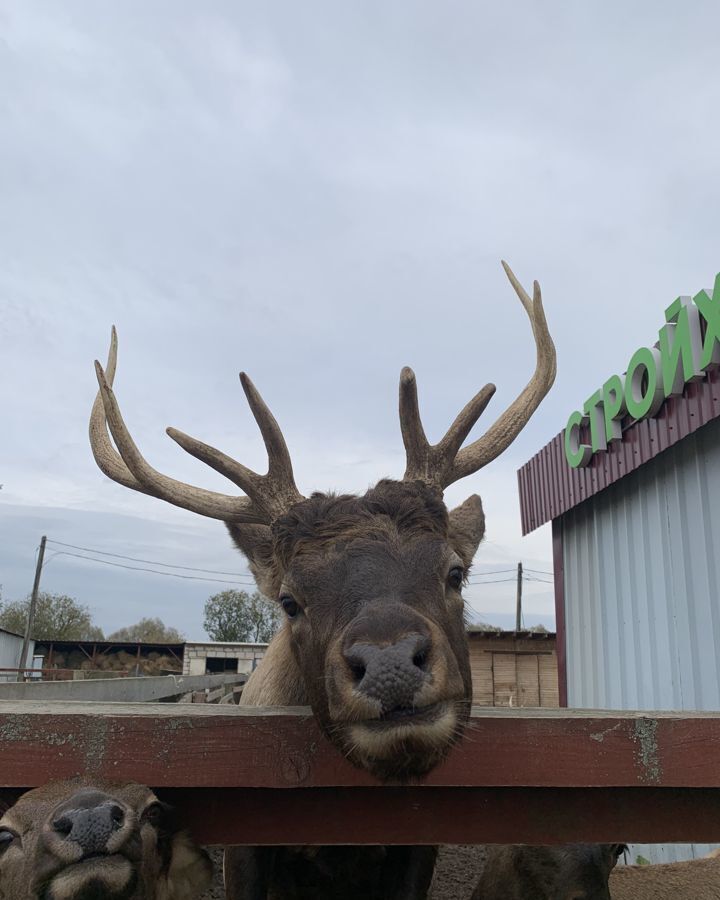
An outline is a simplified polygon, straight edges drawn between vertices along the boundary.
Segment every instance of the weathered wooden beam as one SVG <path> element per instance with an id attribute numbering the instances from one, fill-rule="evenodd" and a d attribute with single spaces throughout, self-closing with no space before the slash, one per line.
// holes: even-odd
<path id="1" fill-rule="evenodd" d="M 0 787 L 40 784 L 49 776 L 63 777 L 85 772 L 128 779 L 142 772 L 147 783 L 172 787 L 297 787 L 378 786 L 380 782 L 351 766 L 322 736 L 308 709 L 221 707 L 216 705 L 0 701 Z M 436 786 L 634 787 L 638 786 L 720 788 L 720 713 L 647 713 L 553 710 L 475 709 L 464 739 L 423 783 Z"/>
<path id="2" fill-rule="evenodd" d="M 419 784 L 387 787 L 352 766 L 322 736 L 308 709 L 256 709 L 211 705 L 32 703 L 0 701 L 0 788 L 27 788 L 53 779 L 88 773 L 115 780 L 138 780 L 164 791 L 184 812 L 199 838 L 207 842 L 308 843 L 562 842 L 571 840 L 634 841 L 720 841 L 720 713 L 640 713 L 554 710 L 475 710 L 464 740 L 450 754 L 447 760 Z"/>
<path id="3" fill-rule="evenodd" d="M 375 788 L 327 788 L 284 790 L 262 789 L 163 789 L 158 795 L 174 805 L 195 836 L 204 844 L 307 845 L 355 844 L 444 844 L 614 842 L 621 843 L 720 842 L 720 789 L 630 788 L 496 788 L 410 786 Z"/>

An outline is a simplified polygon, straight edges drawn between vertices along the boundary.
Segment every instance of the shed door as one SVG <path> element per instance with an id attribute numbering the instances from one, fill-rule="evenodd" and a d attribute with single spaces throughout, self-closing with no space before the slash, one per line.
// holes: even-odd
<path id="1" fill-rule="evenodd" d="M 493 653 L 493 666 L 494 706 L 499 707 L 518 706 L 517 687 L 516 654 L 510 653 Z"/>
<path id="2" fill-rule="evenodd" d="M 517 705 L 523 707 L 537 707 L 541 705 L 540 696 L 539 657 L 535 654 L 519 654 L 517 659 L 518 701 Z"/>

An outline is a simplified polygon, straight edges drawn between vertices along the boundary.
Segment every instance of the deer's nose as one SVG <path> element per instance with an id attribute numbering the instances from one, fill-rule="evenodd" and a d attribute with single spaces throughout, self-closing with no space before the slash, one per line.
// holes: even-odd
<path id="1" fill-rule="evenodd" d="M 125 819 L 125 812 L 121 806 L 110 798 L 103 795 L 96 795 L 92 800 L 85 798 L 76 805 L 71 803 L 52 820 L 52 829 L 62 840 L 79 845 L 84 855 L 106 852 L 110 837 L 123 826 Z"/>
<path id="2" fill-rule="evenodd" d="M 384 646 L 368 642 L 356 641 L 343 650 L 343 654 L 350 671 L 356 690 L 380 702 L 383 714 L 403 708 L 411 708 L 416 694 L 425 683 L 430 680 L 429 667 L 429 657 L 431 645 L 430 636 L 418 633 L 410 633 L 395 642 Z"/>

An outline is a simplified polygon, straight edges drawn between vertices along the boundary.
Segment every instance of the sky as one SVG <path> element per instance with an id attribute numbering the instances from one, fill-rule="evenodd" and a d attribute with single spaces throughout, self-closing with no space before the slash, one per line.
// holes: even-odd
<path id="1" fill-rule="evenodd" d="M 510 404 L 533 373 L 534 349 L 528 321 L 499 264 L 506 258 L 526 287 L 538 278 L 558 355 L 557 383 L 527 427 L 502 457 L 445 492 L 449 506 L 476 492 L 483 498 L 488 528 L 467 594 L 473 617 L 507 627 L 514 623 L 516 563 L 539 573 L 524 585 L 524 624 L 554 624 L 549 526 L 521 537 L 516 470 L 562 429 L 568 416 L 639 348 L 653 343 L 671 300 L 712 284 L 720 265 L 717 234 L 720 80 L 715 76 L 720 8 L 709 2 L 422 2 L 194 3 L 189 0 L 50 2 L 0 0 L 0 412 L 0 583 L 5 601 L 30 592 L 40 535 L 50 538 L 41 587 L 76 597 L 107 632 L 152 614 L 202 640 L 202 607 L 209 594 L 250 581 L 243 558 L 232 548 L 224 526 L 111 483 L 94 465 L 87 439 L 87 420 L 96 390 L 92 359 L 105 359 L 112 323 L 121 341 L 116 390 L 130 430 L 149 461 L 162 472 L 215 490 L 229 491 L 225 480 L 188 456 L 163 433 L 172 424 L 264 472 L 264 449 L 237 382 L 240 369 L 249 372 L 284 429 L 300 490 L 363 491 L 382 476 L 401 477 L 405 465 L 397 418 L 397 381 L 403 364 L 416 369 L 426 432 L 437 441 L 464 403 L 488 380 L 499 387 L 473 438 Z M 185 578 L 128 570 L 124 565 L 184 574 Z M 115 566 L 79 559 L 70 553 L 103 558 Z"/>

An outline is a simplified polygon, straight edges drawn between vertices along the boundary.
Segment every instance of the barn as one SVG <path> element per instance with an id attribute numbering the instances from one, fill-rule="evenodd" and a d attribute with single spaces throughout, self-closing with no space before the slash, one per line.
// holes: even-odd
<path id="1" fill-rule="evenodd" d="M 552 525 L 560 705 L 581 708 L 660 710 L 720 710 L 720 381 L 720 329 L 715 328 L 720 298 L 720 275 L 714 289 L 679 298 L 665 310 L 664 323 L 631 358 L 622 377 L 608 372 L 607 381 L 569 418 L 565 428 L 518 472 L 523 534 L 551 521 Z M 685 851 L 655 848 L 648 853 L 653 861 L 688 857 Z M 689 852 L 704 854 L 705 845 Z"/>
<path id="2" fill-rule="evenodd" d="M 59 680 L 83 677 L 112 677 L 116 675 L 162 675 L 182 672 L 184 643 L 170 643 L 64 640 L 39 639 L 36 643 L 36 655 L 41 656 L 45 679 Z"/>

